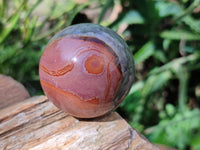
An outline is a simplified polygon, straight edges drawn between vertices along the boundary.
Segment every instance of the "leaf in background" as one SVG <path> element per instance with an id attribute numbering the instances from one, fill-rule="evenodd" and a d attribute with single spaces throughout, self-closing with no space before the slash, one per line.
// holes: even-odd
<path id="1" fill-rule="evenodd" d="M 139 12 L 135 10 L 130 10 L 132 11 L 127 12 L 122 19 L 121 18 L 120 25 L 121 23 L 134 24 L 143 24 L 145 22 L 144 19 Z"/>
<path id="2" fill-rule="evenodd" d="M 195 134 L 191 140 L 191 145 L 193 150 L 199 150 L 200 148 L 200 134 L 197 133 L 196 136 Z"/>
<path id="3" fill-rule="evenodd" d="M 194 47 L 190 46 L 184 46 L 182 50 L 187 53 L 194 53 L 196 50 Z"/>
<path id="4" fill-rule="evenodd" d="M 174 116 L 175 112 L 176 112 L 176 108 L 171 104 L 166 104 L 165 108 L 167 115 L 171 117 Z"/>
<path id="5" fill-rule="evenodd" d="M 111 5 L 113 0 L 107 0 L 103 7 L 102 8 L 101 12 L 98 19 L 97 23 L 100 24 L 101 21 L 103 17 L 107 11 L 108 9 Z"/>
<path id="6" fill-rule="evenodd" d="M 153 142 L 163 144 L 163 143 L 175 146 L 179 148 L 180 149 L 184 149 L 189 142 L 194 138 L 194 134 L 196 133 L 192 132 L 193 131 L 199 129 L 200 125 L 200 112 L 198 109 L 195 109 L 191 110 L 186 110 L 182 113 L 178 113 L 172 118 L 165 119 L 160 121 L 159 124 L 146 130 L 145 132 L 148 133 L 150 130 L 149 139 Z"/>
<path id="7" fill-rule="evenodd" d="M 162 50 L 155 50 L 153 56 L 153 57 L 157 59 L 163 63 L 167 62 L 167 58 Z"/>
<path id="8" fill-rule="evenodd" d="M 144 86 L 142 90 L 142 95 L 145 97 L 158 90 L 162 89 L 167 82 L 172 78 L 172 75 L 170 71 L 164 71 L 166 72 L 161 72 L 161 73 L 157 75 L 153 75 L 149 76 L 145 83 L 144 82 Z"/>
<path id="9" fill-rule="evenodd" d="M 173 22 L 178 22 L 178 21 L 183 19 L 185 17 L 191 14 L 195 9 L 196 8 L 200 5 L 200 0 L 193 0 L 193 1 L 183 12 L 183 13 L 173 19 Z"/>
<path id="10" fill-rule="evenodd" d="M 156 90 L 159 90 L 164 87 L 164 86 L 172 77 L 172 75 L 170 71 L 167 71 L 163 72 L 156 76 L 156 79 L 153 85 L 152 86 L 152 90 L 151 88 L 152 92 L 158 91 Z"/>
<path id="11" fill-rule="evenodd" d="M 172 42 L 172 40 L 166 39 L 164 39 L 162 44 L 163 46 L 164 51 L 165 50 L 169 49 L 169 47 Z"/>
<path id="12" fill-rule="evenodd" d="M 182 9 L 175 3 L 174 3 L 167 1 L 156 1 L 156 4 L 155 5 L 158 11 L 160 17 L 165 17 L 171 15 L 176 16 L 181 14 L 182 13 Z"/>
<path id="13" fill-rule="evenodd" d="M 155 27 L 160 20 L 160 18 L 158 14 L 158 11 L 155 6 L 156 1 L 150 0 L 134 0 L 136 4 L 138 12 L 142 15 L 144 19 L 146 24 L 148 24 L 148 28 Z"/>
<path id="14" fill-rule="evenodd" d="M 64 3 L 56 3 L 56 2 L 52 4 L 55 5 L 55 9 L 53 11 L 51 15 L 53 15 L 50 17 L 55 18 L 57 18 L 61 16 L 62 14 L 63 16 L 63 12 L 69 12 L 73 10 L 76 6 L 76 3 L 73 2 L 73 0 L 66 0 L 64 1 L 65 5 L 62 4 Z"/>
<path id="15" fill-rule="evenodd" d="M 2 64 L 10 59 L 15 56 L 16 53 L 18 49 L 16 46 L 8 47 L 2 47 L 4 46 L 0 47 L 1 51 L 0 49 L 0 67 L 4 68 L 3 67 L 3 65 Z"/>
<path id="16" fill-rule="evenodd" d="M 188 41 L 195 40 L 200 40 L 200 36 L 199 34 L 195 34 L 184 30 L 172 30 L 168 31 L 163 31 L 160 35 L 161 38 L 173 40 L 179 40 L 183 39 Z"/>
<path id="17" fill-rule="evenodd" d="M 6 0 L 2 0 L 0 3 L 0 18 L 3 18 L 5 16 L 6 12 L 5 12 L 7 5 Z"/>
<path id="18" fill-rule="evenodd" d="M 36 16 L 31 20 L 28 18 L 26 19 L 25 24 L 25 32 L 26 30 L 25 34 L 24 43 L 26 44 L 31 38 L 32 36 L 33 38 L 33 33 L 36 26 L 37 18 L 37 16 Z"/>
<path id="19" fill-rule="evenodd" d="M 128 95 L 130 95 L 136 92 L 137 91 L 142 89 L 144 85 L 144 82 L 143 81 L 139 81 L 135 83 L 134 83 L 130 90 Z"/>
<path id="20" fill-rule="evenodd" d="M 191 29 L 196 32 L 199 33 L 200 33 L 200 20 L 197 20 L 190 16 L 187 16 L 182 19 L 182 20 L 185 24 L 189 26 L 190 28 Z"/>
<path id="21" fill-rule="evenodd" d="M 2 43 L 13 29 L 14 29 L 19 19 L 19 14 L 15 14 L 15 16 L 14 14 L 10 20 L 8 20 L 8 21 L 4 27 L 3 26 L 3 30 L 1 30 L 0 35 L 0 43 Z"/>
<path id="22" fill-rule="evenodd" d="M 153 55 L 154 51 L 154 43 L 151 41 L 150 41 L 144 45 L 143 46 L 143 47 L 138 50 L 134 55 L 135 64 L 137 65 L 139 63 L 144 61 L 149 58 L 149 57 Z"/>
<path id="23" fill-rule="evenodd" d="M 142 16 L 138 11 L 134 10 L 131 10 L 123 14 L 120 15 L 122 16 L 118 18 L 111 26 L 113 30 L 116 30 L 123 24 L 129 25 L 134 24 L 144 24 L 145 22 L 144 18 Z"/>

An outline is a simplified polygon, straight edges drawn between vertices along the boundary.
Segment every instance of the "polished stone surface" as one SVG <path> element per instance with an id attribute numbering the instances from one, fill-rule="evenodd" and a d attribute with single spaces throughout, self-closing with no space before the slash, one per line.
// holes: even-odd
<path id="1" fill-rule="evenodd" d="M 67 28 L 55 35 L 50 41 L 44 50 L 40 60 L 39 72 L 41 84 L 44 91 L 48 98 L 58 107 L 74 116 L 82 118 L 91 118 L 103 115 L 115 109 L 123 100 L 127 94 L 133 82 L 134 74 L 134 63 L 128 47 L 121 37 L 111 30 L 102 26 L 91 24 L 79 24 Z"/>

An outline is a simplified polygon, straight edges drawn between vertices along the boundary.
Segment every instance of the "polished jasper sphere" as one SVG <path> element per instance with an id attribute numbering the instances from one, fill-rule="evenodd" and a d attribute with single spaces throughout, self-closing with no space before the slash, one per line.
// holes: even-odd
<path id="1" fill-rule="evenodd" d="M 39 71 L 40 81 L 43 89 L 48 98 L 58 107 L 73 116 L 81 118 L 91 118 L 103 115 L 115 109 L 123 100 L 128 93 L 133 82 L 134 74 L 134 64 L 132 56 L 127 45 L 121 37 L 113 31 L 105 27 L 94 24 L 77 24 L 79 25 L 74 25 L 67 28 L 58 33 L 50 40 L 43 53 L 40 60 Z"/>

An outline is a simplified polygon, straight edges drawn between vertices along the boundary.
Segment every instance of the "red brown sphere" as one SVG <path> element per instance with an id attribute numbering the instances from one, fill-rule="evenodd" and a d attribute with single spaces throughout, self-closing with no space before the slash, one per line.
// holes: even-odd
<path id="1" fill-rule="evenodd" d="M 113 110 L 121 103 L 128 92 L 133 81 L 134 65 L 131 55 L 126 44 L 116 33 L 109 29 L 98 25 L 90 24 L 79 24 L 67 28 L 55 35 L 46 47 L 40 59 L 39 74 L 42 87 L 48 98 L 58 107 L 72 115 L 81 118 L 91 118 L 103 115 Z M 117 38 L 113 38 L 115 35 Z M 111 40 L 108 43 L 107 40 Z M 118 46 L 120 42 L 121 46 Z M 110 34 L 115 34 L 111 36 Z"/>

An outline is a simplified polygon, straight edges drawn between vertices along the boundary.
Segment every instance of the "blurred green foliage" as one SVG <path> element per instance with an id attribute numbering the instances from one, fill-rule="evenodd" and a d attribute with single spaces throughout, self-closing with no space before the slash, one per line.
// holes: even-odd
<path id="1" fill-rule="evenodd" d="M 56 1 L 38 0 L 33 1 L 29 0 L 1 0 L 0 5 L 0 73 L 8 75 L 23 83 L 32 95 L 41 94 L 42 92 L 39 81 L 38 72 L 38 64 L 43 49 L 52 35 L 63 28 L 72 24 L 87 22 L 98 23 L 112 29 L 121 35 L 127 42 L 135 59 L 136 69 L 136 78 L 129 94 L 118 110 L 122 116 L 126 118 L 130 124 L 144 134 L 152 142 L 169 145 L 183 150 L 189 149 L 200 150 L 200 48 L 200 0 L 98 0 L 60 0 Z"/>

